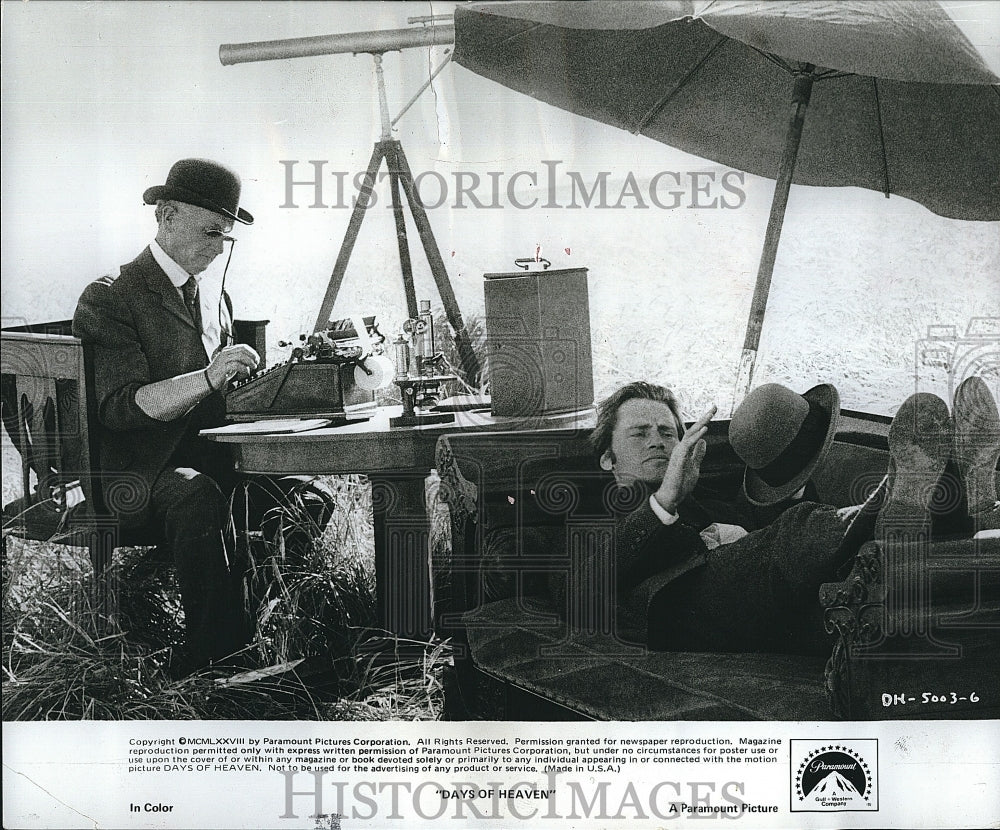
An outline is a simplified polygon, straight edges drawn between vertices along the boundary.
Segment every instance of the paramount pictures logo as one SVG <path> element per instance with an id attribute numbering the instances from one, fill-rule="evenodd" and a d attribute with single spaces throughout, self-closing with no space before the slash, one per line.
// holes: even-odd
<path id="1" fill-rule="evenodd" d="M 827 741 L 791 739 L 790 744 L 790 770 L 792 787 L 790 810 L 794 812 L 823 812 L 878 811 L 877 739 Z"/>

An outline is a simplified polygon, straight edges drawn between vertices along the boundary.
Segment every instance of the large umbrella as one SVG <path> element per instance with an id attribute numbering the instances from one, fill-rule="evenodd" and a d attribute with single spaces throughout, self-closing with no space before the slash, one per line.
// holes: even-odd
<path id="1" fill-rule="evenodd" d="M 970 220 L 1000 220 L 1000 89 L 994 59 L 971 42 L 946 6 L 930 0 L 821 0 L 754 2 L 671 0 L 624 2 L 589 0 L 585 2 L 523 2 L 477 3 L 456 9 L 456 61 L 479 74 L 547 103 L 660 141 L 692 154 L 777 180 L 734 393 L 734 407 L 750 387 L 790 184 L 862 187 L 915 200 L 941 216 Z M 966 15 L 992 14 L 990 3 L 950 4 Z"/>

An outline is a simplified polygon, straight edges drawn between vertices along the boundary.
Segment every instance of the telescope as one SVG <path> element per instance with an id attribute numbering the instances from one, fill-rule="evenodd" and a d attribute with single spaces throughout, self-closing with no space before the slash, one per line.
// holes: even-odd
<path id="1" fill-rule="evenodd" d="M 414 48 L 455 44 L 455 28 L 452 15 L 431 15 L 407 19 L 409 24 L 422 24 L 413 28 L 369 31 L 220 45 L 219 60 L 224 65 L 339 54 L 370 54 L 374 60 L 382 128 L 380 140 L 376 143 L 365 175 L 362 189 L 351 216 L 314 328 L 321 332 L 329 327 L 331 314 L 382 162 L 387 163 L 402 277 L 409 319 L 416 320 L 419 315 L 413 280 L 406 226 L 403 213 L 403 195 L 408 204 L 450 325 L 463 369 L 470 381 L 479 375 L 480 367 L 425 210 L 417 191 L 409 165 L 400 143 L 392 138 L 392 128 L 452 59 L 450 52 L 394 118 L 390 118 L 381 57 L 386 52 Z"/>
<path id="2" fill-rule="evenodd" d="M 220 62 L 224 65 L 348 53 L 352 54 L 365 53 L 377 54 L 411 48 L 453 44 L 455 40 L 455 28 L 453 23 L 436 24 L 418 28 L 369 31 L 233 44 L 222 44 L 219 49 Z M 441 16 L 450 21 L 451 16 Z"/>

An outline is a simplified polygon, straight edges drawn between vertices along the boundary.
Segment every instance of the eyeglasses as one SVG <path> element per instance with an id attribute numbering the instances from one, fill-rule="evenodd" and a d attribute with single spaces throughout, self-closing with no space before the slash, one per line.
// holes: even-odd
<path id="1" fill-rule="evenodd" d="M 235 238 L 229 235 L 229 232 L 220 229 L 216 227 L 202 227 L 201 232 L 208 238 L 213 240 L 220 239 L 224 242 L 236 242 Z M 178 212 L 195 220 L 195 216 L 188 210 L 186 205 L 179 204 L 176 205 Z"/>

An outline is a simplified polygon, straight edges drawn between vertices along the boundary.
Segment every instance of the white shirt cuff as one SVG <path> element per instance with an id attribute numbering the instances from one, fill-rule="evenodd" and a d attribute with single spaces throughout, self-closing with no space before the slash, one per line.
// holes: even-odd
<path id="1" fill-rule="evenodd" d="M 679 518 L 678 514 L 671 513 L 664 509 L 657 501 L 654 495 L 650 495 L 649 502 L 652 511 L 663 525 L 670 525 L 676 522 Z"/>

